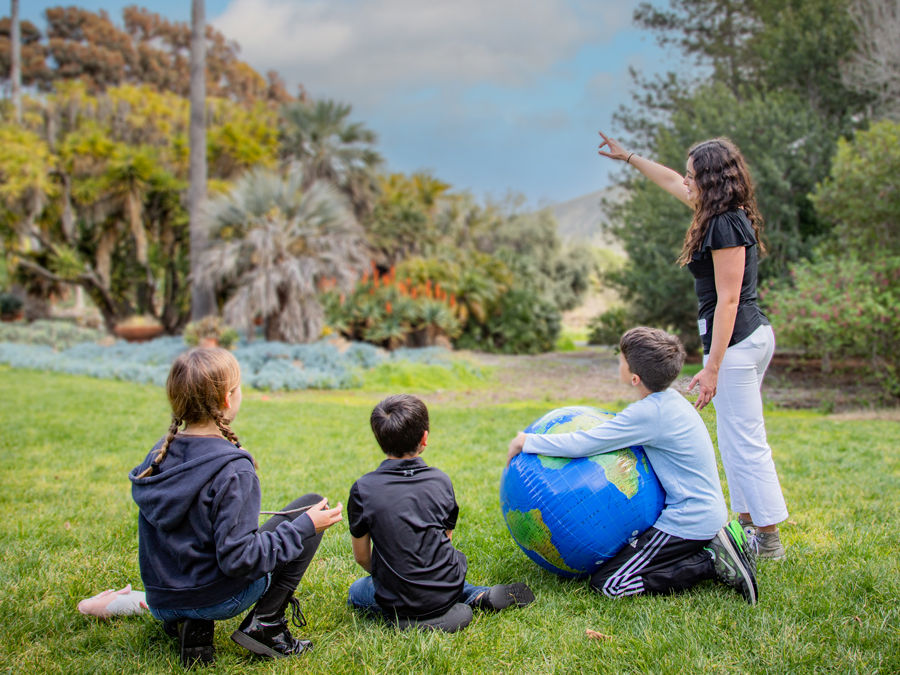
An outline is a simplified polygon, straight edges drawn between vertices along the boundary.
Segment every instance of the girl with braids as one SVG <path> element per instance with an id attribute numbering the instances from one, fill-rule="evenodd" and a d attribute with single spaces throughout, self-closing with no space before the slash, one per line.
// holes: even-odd
<path id="1" fill-rule="evenodd" d="M 324 530 L 341 520 L 342 505 L 330 510 L 321 496 L 309 493 L 286 506 L 283 511 L 259 527 L 261 496 L 254 458 L 243 448 L 230 426 L 241 406 L 240 370 L 236 359 L 224 349 L 195 349 L 179 356 L 172 365 L 166 388 L 173 415 L 168 433 L 130 474 L 133 497 L 139 508 L 139 554 L 141 574 L 151 615 L 163 622 L 166 633 L 179 639 L 181 660 L 187 666 L 194 662 L 210 663 L 214 660 L 213 641 L 214 621 L 232 618 L 253 607 L 231 638 L 242 646 L 264 657 L 294 656 L 312 648 L 311 642 L 291 636 L 285 610 L 291 605 L 295 626 L 305 625 L 294 592 L 318 548 Z"/>
<path id="2" fill-rule="evenodd" d="M 621 144 L 601 133 L 600 155 L 630 164 L 663 189 L 682 201 L 695 212 L 678 262 L 693 273 L 699 305 L 698 325 L 704 349 L 704 367 L 691 381 L 689 390 L 700 384 L 696 408 L 701 409 L 713 400 L 717 415 L 718 444 L 729 487 L 731 503 L 743 526 L 753 534 L 758 556 L 777 559 L 785 555 L 776 525 L 789 517 L 765 431 L 760 386 L 775 349 L 774 331 L 757 304 L 757 275 L 758 253 L 764 251 L 761 235 L 763 222 L 757 207 L 749 171 L 739 150 L 725 137 L 699 143 L 689 148 L 685 176 L 623 148 Z"/>

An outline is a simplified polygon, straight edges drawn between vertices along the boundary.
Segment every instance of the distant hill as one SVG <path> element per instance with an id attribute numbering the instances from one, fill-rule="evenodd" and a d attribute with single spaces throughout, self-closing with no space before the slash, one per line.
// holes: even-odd
<path id="1" fill-rule="evenodd" d="M 568 243 L 587 242 L 594 246 L 611 250 L 624 256 L 620 243 L 602 232 L 601 226 L 607 219 L 600 205 L 602 199 L 617 201 L 624 197 L 624 189 L 617 187 L 612 187 L 593 192 L 549 207 L 558 222 L 558 232 L 562 239 Z"/>

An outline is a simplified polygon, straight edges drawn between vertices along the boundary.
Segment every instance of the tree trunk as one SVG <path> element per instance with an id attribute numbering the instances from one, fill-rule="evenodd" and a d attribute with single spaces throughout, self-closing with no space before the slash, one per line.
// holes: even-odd
<path id="1" fill-rule="evenodd" d="M 206 197 L 207 172 L 205 107 L 206 83 L 205 62 L 206 58 L 205 13 L 204 0 L 192 0 L 191 72 L 190 87 L 190 186 L 189 190 L 190 252 L 192 287 L 192 319 L 197 320 L 215 312 L 215 302 L 213 291 L 199 276 L 200 260 L 207 246 L 208 237 L 205 224 L 201 222 L 201 209 Z"/>
<path id="2" fill-rule="evenodd" d="M 11 24 L 10 28 L 11 34 L 11 92 L 15 115 L 16 122 L 21 124 L 22 120 L 21 85 L 21 37 L 19 13 L 19 0 L 11 0 Z"/>

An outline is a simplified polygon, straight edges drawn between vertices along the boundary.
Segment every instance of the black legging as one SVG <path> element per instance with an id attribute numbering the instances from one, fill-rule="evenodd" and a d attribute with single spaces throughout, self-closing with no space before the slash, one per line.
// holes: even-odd
<path id="1" fill-rule="evenodd" d="M 254 609 L 258 615 L 265 616 L 278 612 L 297 588 L 320 544 L 323 534 L 318 532 L 315 536 L 303 540 L 303 549 L 300 555 L 293 560 L 278 564 L 273 571 L 271 584 Z M 323 497 L 317 494 L 305 494 L 280 510 L 289 511 L 322 502 Z M 281 523 L 292 521 L 304 514 L 301 513 L 273 516 L 260 527 L 260 531 L 273 532 Z"/>

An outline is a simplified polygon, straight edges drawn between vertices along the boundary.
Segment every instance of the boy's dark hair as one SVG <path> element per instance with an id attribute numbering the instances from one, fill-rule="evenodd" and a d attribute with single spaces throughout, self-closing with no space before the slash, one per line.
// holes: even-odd
<path id="1" fill-rule="evenodd" d="M 646 327 L 637 327 L 626 332 L 620 339 L 619 347 L 632 373 L 639 376 L 644 386 L 652 392 L 665 391 L 678 376 L 683 366 L 686 356 L 684 348 L 679 339 L 662 330 Z"/>
<path id="2" fill-rule="evenodd" d="M 385 454 L 394 457 L 404 457 L 415 453 L 425 432 L 429 430 L 428 412 L 424 403 L 413 395 L 394 395 L 384 399 L 373 409 L 370 419 L 371 427 L 378 443 Z"/>

